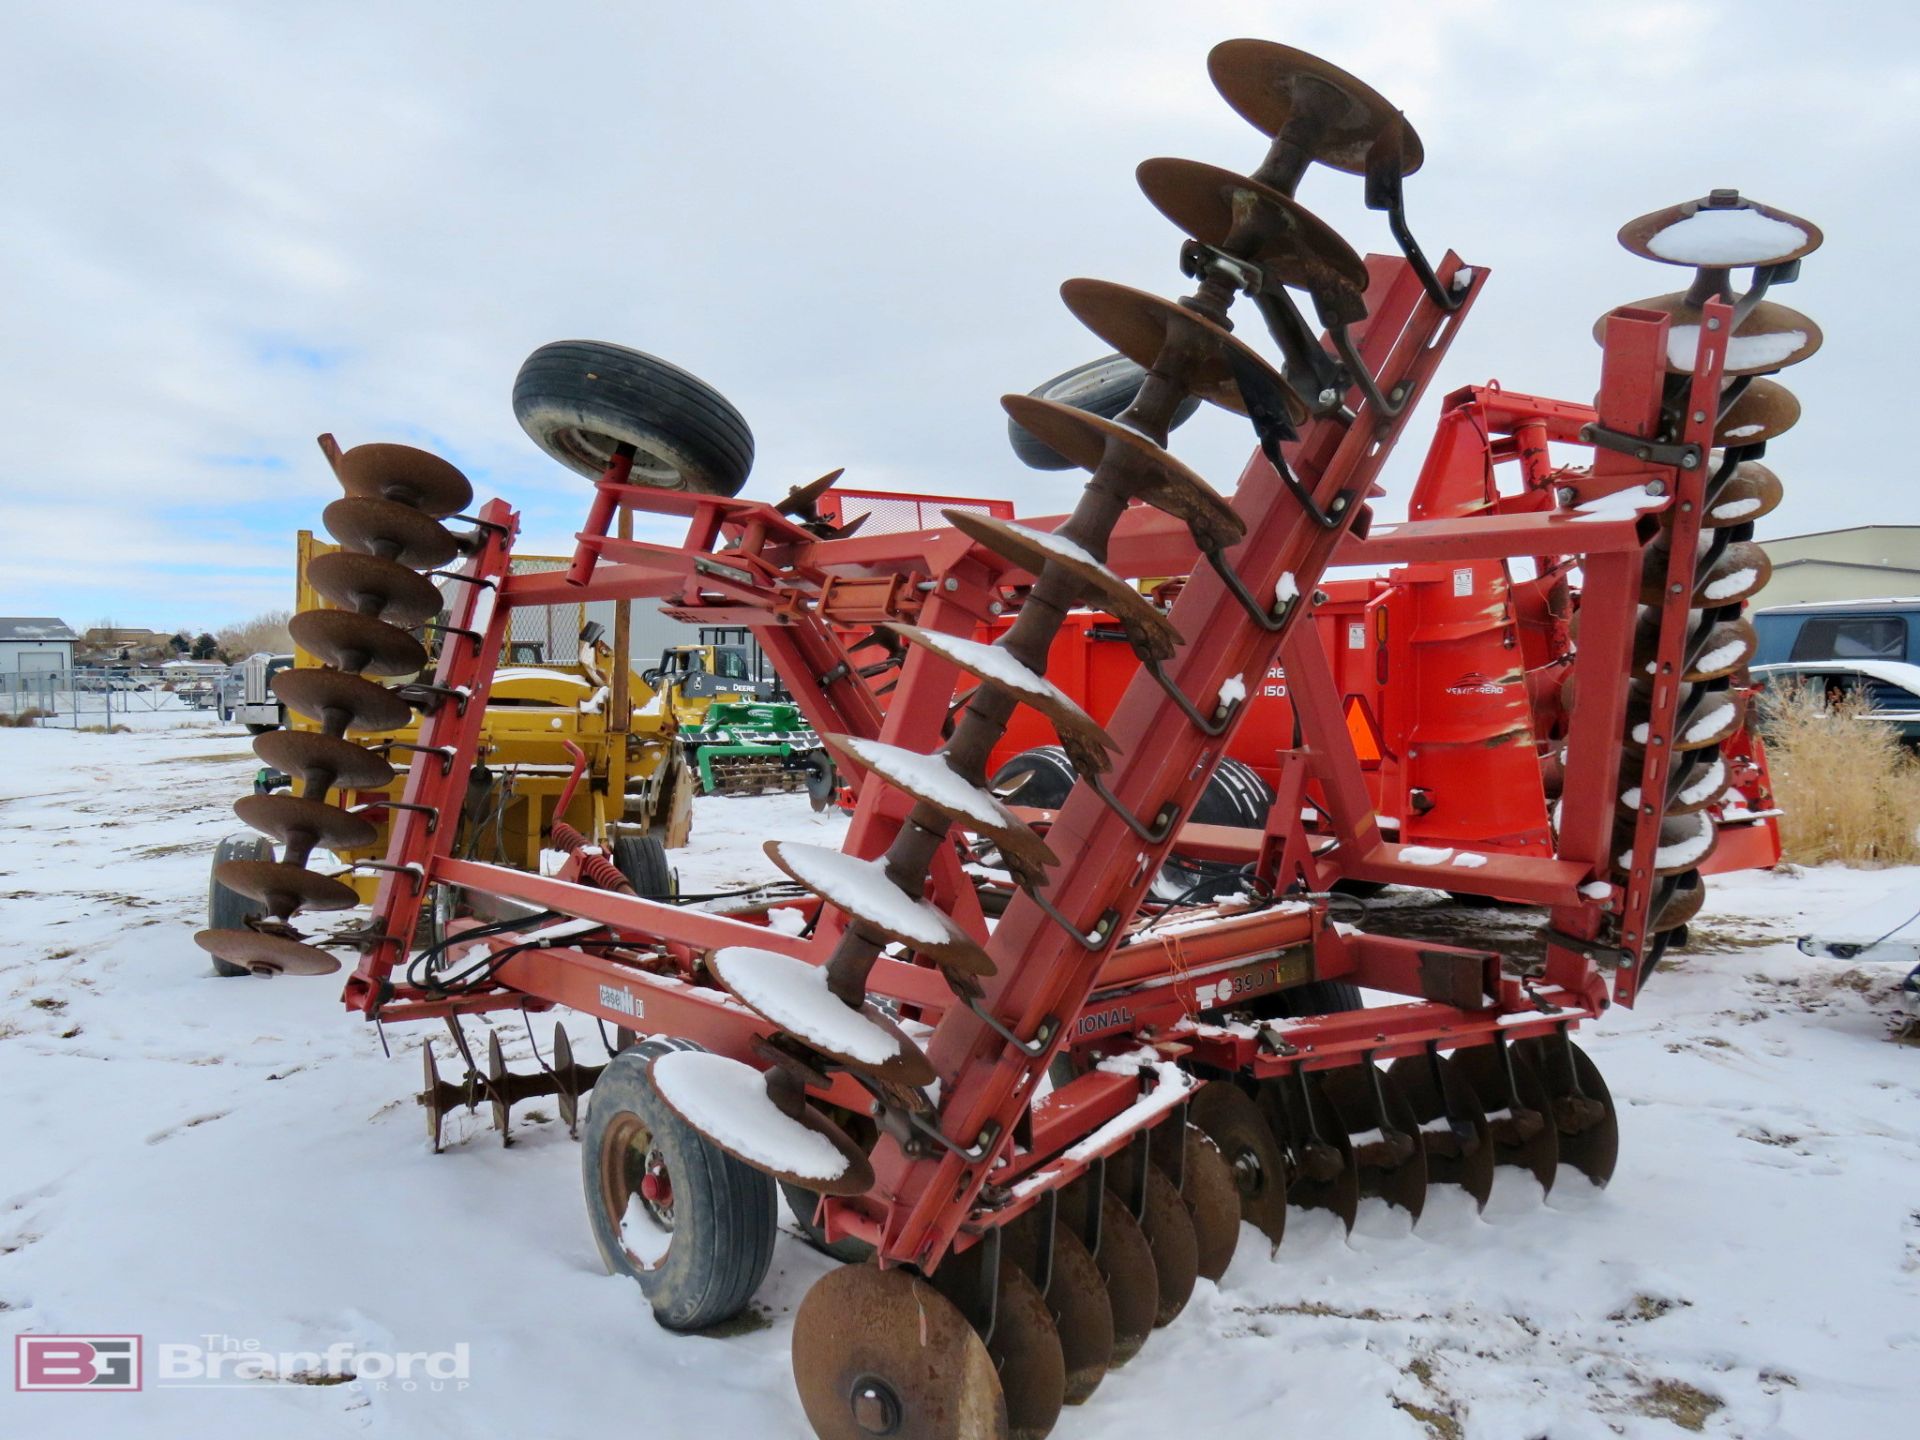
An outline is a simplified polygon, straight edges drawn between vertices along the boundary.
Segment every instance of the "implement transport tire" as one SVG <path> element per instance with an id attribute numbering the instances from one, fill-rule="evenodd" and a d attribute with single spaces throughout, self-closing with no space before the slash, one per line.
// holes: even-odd
<path id="1" fill-rule="evenodd" d="M 770 1267 L 776 1228 L 774 1179 L 729 1155 L 685 1123 L 663 1102 L 652 1081 L 651 1064 L 658 1056 L 691 1044 L 654 1038 L 623 1049 L 614 1056 L 591 1091 L 582 1141 L 582 1186 L 594 1241 L 609 1271 L 636 1280 L 664 1328 L 695 1331 L 731 1319 L 745 1309 Z"/>
<path id="2" fill-rule="evenodd" d="M 246 930 L 248 920 L 264 915 L 265 906 L 223 885 L 217 878 L 210 878 L 208 923 L 211 930 Z M 252 832 L 228 836 L 217 847 L 211 864 L 215 872 L 221 864 L 231 860 L 273 861 L 274 857 L 271 841 Z M 213 956 L 212 963 L 215 973 L 227 979 L 251 975 L 250 970 Z"/>
<path id="3" fill-rule="evenodd" d="M 1145 378 L 1144 368 L 1120 354 L 1110 354 L 1057 375 L 1029 393 L 1034 397 L 1063 404 L 1109 419 L 1119 416 L 1133 400 Z M 1030 468 L 1055 471 L 1073 468 L 1073 463 L 1011 418 L 1008 425 L 1009 442 L 1017 457 Z M 1169 428 L 1176 428 L 1198 409 L 1198 397 L 1186 396 L 1176 411 Z"/>
<path id="4" fill-rule="evenodd" d="M 640 897 L 652 899 L 672 898 L 677 892 L 677 882 L 663 843 L 654 835 L 640 836 L 620 836 L 614 840 L 611 857 L 614 864 Z"/>
<path id="5" fill-rule="evenodd" d="M 605 342 L 570 340 L 543 345 L 525 360 L 513 385 L 513 413 L 534 442 L 562 465 L 597 480 L 622 444 L 634 448 L 632 484 L 724 496 L 736 495 L 749 476 L 754 454 L 753 434 L 739 411 L 714 388 L 661 358 Z"/>

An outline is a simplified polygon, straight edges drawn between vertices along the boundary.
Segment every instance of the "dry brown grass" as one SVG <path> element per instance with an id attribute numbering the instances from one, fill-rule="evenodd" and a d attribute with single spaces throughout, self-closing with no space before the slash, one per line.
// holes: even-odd
<path id="1" fill-rule="evenodd" d="M 52 712 L 36 707 L 27 707 L 16 712 L 0 712 L 0 728 L 25 728 L 35 726 L 40 719 L 49 717 Z"/>
<path id="2" fill-rule="evenodd" d="M 243 623 L 221 629 L 215 637 L 219 654 L 230 662 L 237 662 L 254 653 L 284 654 L 293 652 L 293 643 L 288 627 L 290 611 L 270 611 L 257 616 Z"/>
<path id="3" fill-rule="evenodd" d="M 1763 722 L 1776 805 L 1784 812 L 1779 821 L 1784 858 L 1799 865 L 1836 861 L 1857 864 L 1893 864 L 1920 861 L 1920 760 L 1901 745 L 1894 726 L 1865 717 L 1865 703 L 1853 696 L 1826 710 L 1820 707 L 1817 694 L 1798 686 L 1768 690 L 1763 699 Z"/>

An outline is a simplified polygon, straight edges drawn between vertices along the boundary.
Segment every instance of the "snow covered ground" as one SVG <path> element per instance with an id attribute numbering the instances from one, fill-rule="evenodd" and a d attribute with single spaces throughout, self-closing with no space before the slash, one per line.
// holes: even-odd
<path id="1" fill-rule="evenodd" d="M 20 1394 L 0 1388 L 0 1435 L 151 1437 L 804 1436 L 786 1361 L 792 1310 L 828 1262 L 785 1234 L 754 1313 L 730 1337 L 679 1337 L 656 1328 L 636 1289 L 602 1273 L 581 1211 L 577 1148 L 557 1122 L 521 1106 L 510 1151 L 477 1118 L 454 1118 L 449 1153 L 429 1155 L 417 1105 L 420 1029 L 379 1033 L 339 1009 L 335 980 L 217 981 L 189 937 L 203 916 L 208 858 L 254 765 L 242 735 L 200 714 L 118 736 L 0 730 L 0 1306 L 7 1331 L 144 1335 L 148 1377 L 140 1395 Z M 1221 1285 L 1202 1282 L 1186 1313 L 1057 1430 L 1059 1436 L 1161 1437 L 1170 1431 L 1382 1437 L 1853 1436 L 1911 1435 L 1920 1358 L 1920 1049 L 1891 1041 L 1898 967 L 1806 959 L 1791 940 L 1813 926 L 1920 896 L 1920 869 L 1716 878 L 1696 949 L 1656 978 L 1637 1013 L 1615 1013 L 1585 1038 L 1621 1105 L 1622 1164 L 1604 1194 L 1565 1174 L 1549 1197 L 1507 1170 L 1484 1217 L 1458 1191 L 1436 1190 L 1417 1233 L 1371 1201 L 1351 1238 L 1324 1214 L 1295 1212 L 1277 1259 L 1251 1228 Z M 285 1378 L 192 1389 L 160 1380 L 156 1347 L 189 1342 L 284 1351 L 469 1349 L 465 1383 L 318 1385 Z M 770 835 L 834 843 L 840 826 L 788 798 L 698 803 L 694 847 L 679 858 L 686 888 L 721 888 L 768 874 L 757 843 Z M 1392 902 L 1402 923 L 1431 926 L 1450 917 L 1415 891 Z M 599 1057 L 592 1024 L 570 1025 L 584 1060 Z M 527 1034 L 513 1026 L 501 1038 L 524 1058 Z"/>

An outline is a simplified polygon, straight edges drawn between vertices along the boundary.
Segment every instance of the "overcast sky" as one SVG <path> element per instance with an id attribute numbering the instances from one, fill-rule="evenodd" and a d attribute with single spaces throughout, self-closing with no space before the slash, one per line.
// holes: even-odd
<path id="1" fill-rule="evenodd" d="M 590 488 L 535 450 L 509 409 L 512 376 L 528 351 L 553 338 L 609 339 L 666 357 L 717 385 L 751 421 L 759 454 L 746 494 L 769 496 L 841 464 L 849 485 L 1016 497 L 1023 514 L 1066 509 L 1079 482 L 1025 470 L 1009 454 L 998 399 L 1102 350 L 1057 301 L 1060 280 L 1086 274 L 1179 294 L 1178 237 L 1136 191 L 1133 166 L 1162 153 L 1251 169 L 1264 143 L 1211 89 L 1204 58 L 1215 41 L 1248 34 L 1300 45 L 1351 69 L 1405 109 L 1429 157 L 1408 188 L 1416 234 L 1494 273 L 1436 389 L 1496 378 L 1509 388 L 1588 400 L 1598 377 L 1590 322 L 1609 306 L 1682 286 L 1687 273 L 1627 256 L 1612 237 L 1629 217 L 1727 185 L 1818 222 L 1827 241 L 1781 298 L 1823 325 L 1826 349 L 1787 376 L 1807 416 L 1769 455 L 1789 494 L 1764 534 L 1920 519 L 1905 437 L 1911 357 L 1915 156 L 1920 142 L 1920 6 L 1904 3 L 1254 3 L 678 4 L 0 2 L 0 203 L 7 374 L 0 392 L 0 613 L 201 628 L 292 604 L 292 537 L 337 493 L 312 438 L 405 440 L 440 451 L 525 512 L 527 552 L 564 546 Z M 1315 170 L 1299 197 L 1365 250 L 1391 245 L 1353 178 Z M 1244 421 L 1207 411 L 1175 436 L 1177 452 L 1224 487 L 1251 444 Z M 1396 515 L 1431 429 L 1431 400 L 1392 462 L 1382 515 Z"/>

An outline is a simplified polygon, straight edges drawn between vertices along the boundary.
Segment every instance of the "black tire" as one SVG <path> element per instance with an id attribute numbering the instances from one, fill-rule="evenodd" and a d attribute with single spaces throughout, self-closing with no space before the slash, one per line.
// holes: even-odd
<path id="1" fill-rule="evenodd" d="M 770 1267 L 777 1225 L 773 1178 L 728 1155 L 684 1123 L 659 1098 L 649 1074 L 653 1059 L 686 1043 L 648 1040 L 615 1054 L 590 1093 L 582 1146 L 583 1187 L 592 1234 L 609 1272 L 636 1280 L 664 1328 L 695 1331 L 729 1320 L 745 1309 Z M 658 1158 L 671 1185 L 666 1212 L 644 1201 L 648 1214 L 668 1237 L 664 1251 L 645 1259 L 623 1242 L 620 1224 L 648 1163 Z"/>
<path id="2" fill-rule="evenodd" d="M 1013 756 L 996 771 L 989 784 L 996 792 L 1022 776 L 1029 777 L 1008 800 L 1009 804 L 1028 808 L 1057 810 L 1064 804 L 1075 782 L 1075 773 L 1062 746 L 1044 746 L 1027 750 Z"/>
<path id="3" fill-rule="evenodd" d="M 1252 768 L 1231 756 L 1220 761 L 1188 819 L 1193 822 L 1256 828 L 1263 827 L 1275 795 Z M 1075 781 L 1075 773 L 1062 746 L 1044 746 L 1023 751 L 1010 758 L 996 771 L 990 783 L 996 791 L 1023 775 L 1030 776 L 1007 803 L 1023 807 L 1058 810 L 1065 803 Z"/>
<path id="4" fill-rule="evenodd" d="M 1120 354 L 1110 354 L 1057 375 L 1029 393 L 1034 397 L 1058 402 L 1110 419 L 1120 414 L 1133 400 L 1145 378 L 1145 370 L 1135 362 Z M 1008 425 L 1009 441 L 1017 457 L 1029 467 L 1044 470 L 1072 469 L 1074 464 L 1010 418 Z M 1176 428 L 1193 414 L 1200 402 L 1197 397 L 1189 396 L 1177 407 L 1169 428 Z"/>
<path id="5" fill-rule="evenodd" d="M 840 786 L 837 770 L 831 755 L 824 750 L 815 750 L 807 753 L 801 760 L 801 767 L 806 773 L 806 790 L 813 813 L 823 813 L 832 805 Z"/>
<path id="6" fill-rule="evenodd" d="M 276 725 L 247 722 L 244 727 L 250 735 L 259 735 L 271 732 L 282 727 Z"/>
<path id="7" fill-rule="evenodd" d="M 738 493 L 750 473 L 754 454 L 753 436 L 741 413 L 711 386 L 666 361 L 626 347 L 594 341 L 559 341 L 540 347 L 523 363 L 513 386 L 513 407 L 517 419 L 536 444 L 563 465 L 593 479 L 603 473 L 619 444 L 633 445 L 636 453 L 632 475 L 634 484 L 728 496 Z"/>
<path id="8" fill-rule="evenodd" d="M 640 897 L 658 899 L 670 898 L 677 893 L 677 882 L 664 845 L 655 836 L 622 836 L 615 839 L 612 854 L 613 862 Z"/>
<path id="9" fill-rule="evenodd" d="M 1188 818 L 1190 822 L 1262 829 L 1274 799 L 1273 792 L 1250 766 L 1230 756 L 1220 761 Z M 994 773 L 991 783 L 996 790 L 1025 774 L 1030 778 L 1008 799 L 1012 805 L 1057 810 L 1065 803 L 1076 776 L 1063 748 L 1048 746 L 1026 750 L 1010 758 Z M 1212 872 L 1173 853 L 1154 882 L 1154 896 L 1168 901 L 1184 895 L 1197 902 L 1206 898 L 1204 882 Z M 1226 892 L 1239 884 L 1237 875 L 1218 876 L 1219 889 Z"/>
<path id="10" fill-rule="evenodd" d="M 1363 1008 L 1364 1000 L 1358 987 L 1349 982 L 1333 980 L 1319 980 L 1289 989 L 1268 997 L 1272 1005 L 1271 1015 L 1292 1018 L 1339 1013 Z"/>
<path id="11" fill-rule="evenodd" d="M 232 890 L 210 877 L 208 911 L 209 929 L 245 929 L 247 921 L 265 914 L 262 904 Z M 229 860 L 272 860 L 274 856 L 271 842 L 263 836 L 248 832 L 229 836 L 218 844 L 211 863 L 214 868 Z M 216 975 L 228 978 L 247 977 L 251 971 L 216 957 L 211 958 Z"/>

